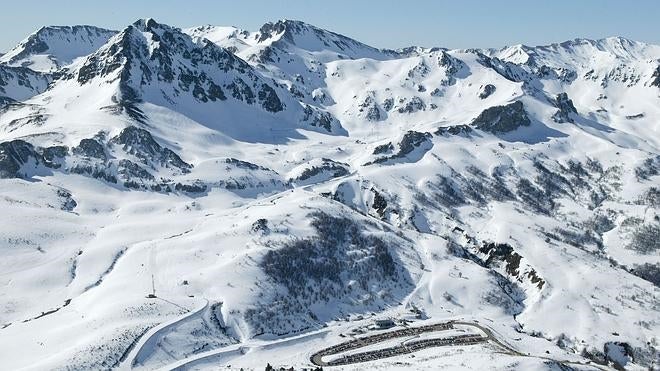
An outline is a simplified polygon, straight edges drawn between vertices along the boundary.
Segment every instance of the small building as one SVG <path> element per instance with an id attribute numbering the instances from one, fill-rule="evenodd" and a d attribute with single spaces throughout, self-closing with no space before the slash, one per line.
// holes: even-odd
<path id="1" fill-rule="evenodd" d="M 378 319 L 374 321 L 374 324 L 377 329 L 385 329 L 390 328 L 395 326 L 395 324 L 393 320 L 389 319 Z"/>

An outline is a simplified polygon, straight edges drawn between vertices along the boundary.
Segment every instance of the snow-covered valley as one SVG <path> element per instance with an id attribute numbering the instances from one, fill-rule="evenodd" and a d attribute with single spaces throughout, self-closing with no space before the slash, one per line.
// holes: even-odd
<path id="1" fill-rule="evenodd" d="M 415 47 L 385 51 L 299 21 L 268 22 L 258 32 L 209 25 L 184 30 L 144 18 L 116 32 L 89 26 L 41 28 L 0 59 L 0 370 L 123 369 L 263 369 L 267 366 L 315 369 L 311 357 L 322 349 L 379 332 L 376 320 L 392 320 L 393 330 L 457 320 L 485 327 L 491 339 L 470 345 L 434 347 L 396 356 L 324 369 L 518 369 L 533 370 L 658 369 L 660 360 L 660 47 L 616 37 L 599 40 L 578 39 L 548 46 L 458 50 Z M 397 346 L 391 341 L 363 349 Z"/>

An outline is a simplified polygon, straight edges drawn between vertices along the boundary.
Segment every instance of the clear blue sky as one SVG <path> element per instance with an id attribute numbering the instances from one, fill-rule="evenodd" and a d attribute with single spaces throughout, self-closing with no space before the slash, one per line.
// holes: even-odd
<path id="1" fill-rule="evenodd" d="M 535 45 L 568 40 L 576 37 L 597 38 L 618 35 L 641 41 L 660 44 L 660 0 L 537 0 L 450 0 L 258 0 L 188 0 L 184 1 L 162 0 L 62 0 L 58 1 L 12 0 L 3 3 L 0 8 L 0 51 L 7 51 L 27 35 L 43 25 L 91 24 L 114 29 L 121 29 L 139 18 L 151 17 L 162 23 L 183 27 L 205 24 L 230 25 L 256 31 L 263 23 L 284 18 L 301 20 L 354 38 L 376 47 L 395 48 L 412 45 L 441 46 L 450 48 L 495 47 L 520 43 Z"/>

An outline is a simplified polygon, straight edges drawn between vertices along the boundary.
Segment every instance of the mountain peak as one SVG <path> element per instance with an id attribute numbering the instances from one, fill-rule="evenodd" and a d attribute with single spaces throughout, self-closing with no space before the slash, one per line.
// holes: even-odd
<path id="1" fill-rule="evenodd" d="M 74 26 L 47 26 L 41 27 L 0 58 L 0 63 L 5 63 L 9 65 L 26 67 L 43 72 L 49 72 L 60 68 L 70 63 L 75 59 L 92 53 L 110 39 L 117 31 L 86 25 L 76 25 Z"/>
<path id="2" fill-rule="evenodd" d="M 283 19 L 275 22 L 266 22 L 260 29 L 256 40 L 260 43 L 270 39 L 273 40 L 278 40 L 283 39 L 295 44 L 294 35 L 302 33 L 306 31 L 317 31 L 320 33 L 330 31 L 324 31 L 304 22 L 296 20 Z"/>
<path id="3" fill-rule="evenodd" d="M 353 58 L 351 59 L 368 57 L 366 58 L 382 59 L 397 53 L 387 50 L 381 50 L 370 46 L 338 33 L 320 28 L 302 21 L 296 20 L 285 19 L 275 22 L 269 22 L 263 25 L 255 35 L 254 40 L 259 44 L 276 46 L 282 49 L 287 49 L 293 47 L 305 50 L 308 52 L 332 52 L 344 57 Z"/>
<path id="4" fill-rule="evenodd" d="M 162 24 L 161 24 L 156 21 L 152 18 L 141 18 L 143 19 L 139 19 L 132 23 L 132 26 L 136 27 L 139 31 L 147 32 L 157 28 L 161 28 L 166 27 L 166 28 L 170 28 L 172 27 Z"/>

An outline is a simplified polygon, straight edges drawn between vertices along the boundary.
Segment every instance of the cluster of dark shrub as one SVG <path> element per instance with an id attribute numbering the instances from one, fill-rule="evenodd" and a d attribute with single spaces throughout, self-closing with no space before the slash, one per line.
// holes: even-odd
<path id="1" fill-rule="evenodd" d="M 653 254 L 660 251 L 660 223 L 653 223 L 643 224 L 636 229 L 633 233 L 629 248 L 643 254 Z"/>
<path id="2" fill-rule="evenodd" d="M 654 156 L 656 157 L 651 157 L 644 160 L 639 166 L 635 168 L 635 174 L 638 180 L 647 180 L 651 177 L 660 174 L 660 156 Z"/>
<path id="3" fill-rule="evenodd" d="M 629 272 L 643 279 L 652 283 L 657 287 L 660 287 L 660 264 L 645 263 L 640 265 L 635 265 L 634 268 L 629 270 Z"/>
<path id="4" fill-rule="evenodd" d="M 342 301 L 349 296 L 348 302 L 361 301 L 364 297 L 379 298 L 384 291 L 390 295 L 399 289 L 411 287 L 410 278 L 406 272 L 399 268 L 388 247 L 389 242 L 364 232 L 364 226 L 349 218 L 333 216 L 323 212 L 313 212 L 309 216 L 316 235 L 308 238 L 297 238 L 269 251 L 263 256 L 260 266 L 268 278 L 286 289 L 282 291 L 274 290 L 271 298 L 245 313 L 245 317 L 256 329 L 258 333 L 285 333 L 298 330 L 305 326 L 317 325 L 317 318 L 310 308 L 313 304 Z M 377 299 L 373 302 L 361 303 L 360 311 L 374 306 Z M 398 300 L 388 297 L 388 301 Z"/>

